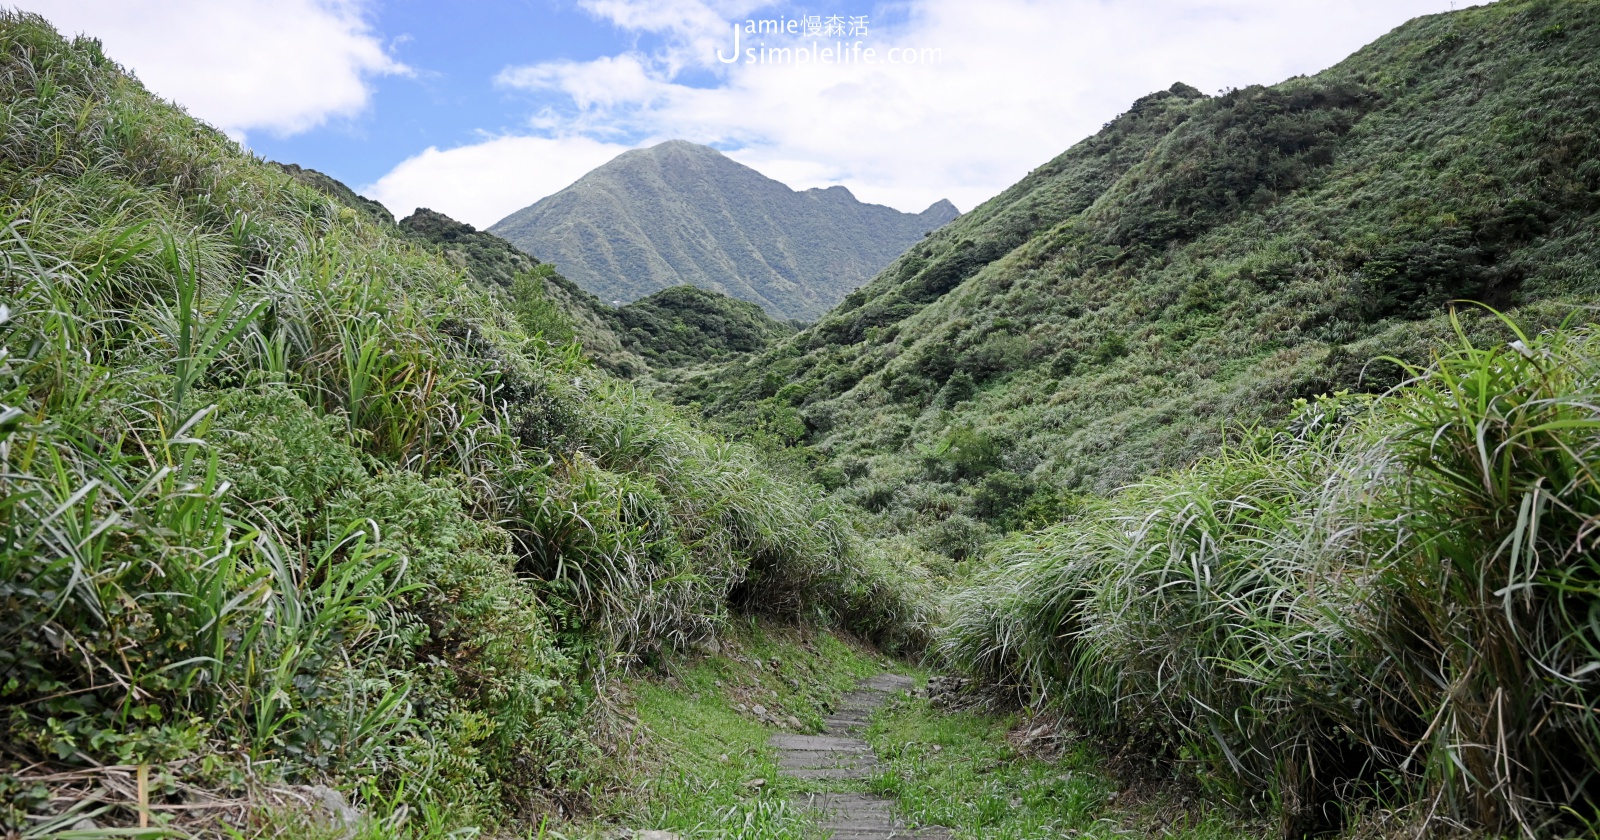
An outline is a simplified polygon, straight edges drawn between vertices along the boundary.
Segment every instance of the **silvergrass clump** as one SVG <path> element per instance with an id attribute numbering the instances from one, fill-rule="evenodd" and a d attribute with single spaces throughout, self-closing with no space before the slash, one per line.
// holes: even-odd
<path id="1" fill-rule="evenodd" d="M 1340 823 L 1351 800 L 1419 801 L 1430 819 L 1545 836 L 1594 815 L 1600 646 L 1593 622 L 1599 573 L 1592 543 L 1600 507 L 1594 464 L 1600 437 L 1600 336 L 1590 325 L 1525 336 L 1507 321 L 1515 341 L 1485 347 L 1461 337 L 1381 399 L 1330 397 L 1305 406 L 1282 433 L 1258 433 L 1185 471 L 1156 478 L 1085 506 L 1063 525 L 1001 543 L 999 564 L 950 597 L 936 647 L 947 661 L 1067 710 L 1092 731 L 1139 736 L 1187 763 L 1222 794 L 1273 803 L 1291 835 Z"/>
<path id="2" fill-rule="evenodd" d="M 749 449 L 695 429 L 680 416 L 593 371 L 576 347 L 529 335 L 491 290 L 475 285 L 456 267 L 244 153 L 224 137 L 149 95 L 88 40 L 65 41 L 37 16 L 0 12 L 0 306 L 0 745 L 0 799 L 0 833 L 57 821 L 56 806 L 26 776 L 46 768 L 146 764 L 184 785 L 215 790 L 315 781 L 338 783 L 401 835 L 429 836 L 468 826 L 521 830 L 547 815 L 580 812 L 604 783 L 600 747 L 587 734 L 604 677 L 615 665 L 712 636 L 732 609 L 814 615 L 887 639 L 916 640 L 921 591 L 898 558 L 872 554 L 816 490 L 777 477 Z M 119 828 L 137 823 L 134 808 L 114 804 L 96 819 Z"/>
<path id="3" fill-rule="evenodd" d="M 1433 807 L 1490 826 L 1514 826 L 1531 833 L 1557 809 L 1573 809 L 1592 819 L 1600 797 L 1594 772 L 1600 763 L 1600 558 L 1595 542 L 1600 524 L 1600 336 L 1591 325 L 1530 338 L 1508 322 L 1517 337 L 1509 343 L 1479 347 L 1463 339 L 1386 402 L 1389 423 L 1380 462 L 1366 468 L 1384 476 L 1370 510 L 1369 552 L 1377 556 L 1373 614 L 1359 625 L 1362 642 L 1380 655 L 1368 684 L 1398 692 L 1381 724 L 1410 746 L 1401 768 L 1420 777 Z"/>

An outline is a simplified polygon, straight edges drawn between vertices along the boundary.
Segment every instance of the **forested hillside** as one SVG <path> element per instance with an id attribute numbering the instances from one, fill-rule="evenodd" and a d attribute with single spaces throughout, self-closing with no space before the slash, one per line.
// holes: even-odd
<path id="1" fill-rule="evenodd" d="M 426 215 L 401 223 L 337 202 L 147 93 L 89 38 L 66 41 L 36 16 L 0 12 L 0 266 L 0 706 L 0 833 L 48 837 L 86 821 L 118 836 L 194 831 L 301 836 L 292 784 L 330 783 L 351 794 L 382 836 L 443 837 L 460 828 L 529 833 L 544 816 L 574 814 L 606 787 L 606 693 L 616 673 L 663 652 L 711 642 L 732 615 L 754 612 L 844 627 L 893 647 L 922 638 L 925 575 L 905 553 L 868 542 L 818 490 L 770 472 L 752 449 L 708 433 L 592 365 L 564 336 L 538 334 L 502 292 L 469 274 L 494 261 Z"/>
<path id="2" fill-rule="evenodd" d="M 796 331 L 794 324 L 774 321 L 758 305 L 692 286 L 677 286 L 666 289 L 614 310 L 614 319 L 625 343 L 660 369 L 685 367 L 761 351 Z"/>
<path id="3" fill-rule="evenodd" d="M 1293 399 L 1342 390 L 1373 392 L 1394 384 L 1401 374 L 1383 355 L 1423 362 L 1442 336 L 1449 301 L 1465 298 L 1515 310 L 1531 325 L 1552 323 L 1570 312 L 1560 301 L 1592 302 L 1600 280 L 1600 8 L 1591 2 L 1505 3 L 1412 21 L 1322 74 L 1208 96 L 1181 84 L 1143 98 L 1097 133 L 919 244 L 812 327 L 758 357 L 685 384 L 679 395 L 739 424 L 804 422 L 807 442 L 832 460 L 826 480 L 843 486 L 842 495 L 938 550 L 962 556 L 993 532 L 1069 512 L 1078 493 L 1100 493 L 1215 451 L 1228 428 L 1283 419 Z"/>

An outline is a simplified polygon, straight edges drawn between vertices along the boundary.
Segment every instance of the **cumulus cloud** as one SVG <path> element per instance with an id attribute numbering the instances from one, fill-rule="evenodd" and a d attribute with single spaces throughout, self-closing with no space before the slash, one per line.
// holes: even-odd
<path id="1" fill-rule="evenodd" d="M 528 132 L 556 137 L 545 165 L 563 173 L 547 183 L 571 182 L 587 170 L 590 150 L 570 137 L 636 146 L 677 137 L 728 149 L 733 157 L 797 188 L 843 184 L 864 199 L 916 212 L 942 197 L 968 210 L 1091 133 L 1139 97 L 1182 80 L 1207 92 L 1318 72 L 1413 16 L 1449 10 L 1450 0 L 1211 0 L 1200 2 L 1107 3 L 1094 0 L 912 0 L 892 20 L 869 17 L 865 36 L 816 39 L 826 46 L 843 39 L 874 50 L 877 62 L 825 63 L 819 60 L 727 64 L 733 22 L 800 14 L 800 7 L 727 0 L 584 0 L 579 4 L 612 26 L 654 36 L 650 50 L 634 49 L 586 62 L 542 62 L 506 67 L 494 83 L 531 97 Z M 503 137 L 485 143 L 441 151 L 403 163 L 421 195 L 430 176 L 454 196 L 466 182 L 492 187 L 521 151 Z M 743 36 L 740 47 L 796 46 L 794 39 Z M 890 62 L 891 51 L 909 49 L 920 60 Z M 543 196 L 529 191 L 508 212 Z"/>
<path id="2" fill-rule="evenodd" d="M 489 139 L 475 144 L 445 151 L 432 147 L 402 163 L 362 193 L 381 202 L 400 218 L 420 207 L 427 207 L 483 228 L 539 198 L 560 190 L 589 170 L 600 165 L 631 147 L 581 137 L 553 138 L 514 136 Z"/>
<path id="3" fill-rule="evenodd" d="M 391 56 L 368 22 L 366 6 L 356 0 L 15 0 L 21 9 L 43 15 L 65 34 L 87 33 L 102 40 L 109 55 L 131 69 L 151 91 L 186 106 L 190 113 L 242 140 L 247 132 L 262 130 L 282 135 L 304 132 L 335 118 L 353 116 L 368 106 L 373 76 L 410 72 Z"/>

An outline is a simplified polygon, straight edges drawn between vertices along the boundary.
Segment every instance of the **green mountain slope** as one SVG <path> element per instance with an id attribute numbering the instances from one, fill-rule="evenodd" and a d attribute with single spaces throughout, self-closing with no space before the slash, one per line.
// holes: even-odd
<path id="1" fill-rule="evenodd" d="M 5 836 L 526 836 L 608 789 L 603 697 L 616 672 L 666 651 L 708 642 L 737 614 L 760 612 L 834 623 L 889 643 L 916 641 L 924 630 L 925 576 L 898 547 L 868 542 L 817 489 L 783 476 L 752 448 L 708 433 L 524 324 L 512 297 L 471 274 L 497 264 L 443 229 L 409 234 L 380 215 L 338 202 L 151 95 L 88 38 L 63 39 L 41 17 L 0 10 L 0 439 L 0 834 Z M 311 783 L 338 785 L 368 817 L 352 828 L 310 826 L 291 815 Z"/>
<path id="2" fill-rule="evenodd" d="M 578 341 L 585 355 L 610 372 L 626 377 L 696 365 L 761 350 L 796 331 L 793 326 L 773 320 L 758 306 L 717 293 L 686 286 L 670 288 L 619 308 L 606 304 L 531 255 L 495 235 L 423 207 L 397 224 L 400 233 L 434 248 L 490 292 L 507 296 L 510 309 L 525 329 L 557 344 Z M 381 204 L 364 198 L 325 174 L 291 164 L 278 164 L 290 175 L 382 225 L 394 225 L 393 218 Z"/>
<path id="3" fill-rule="evenodd" d="M 772 320 L 758 305 L 691 286 L 678 286 L 666 289 L 614 310 L 612 314 L 625 342 L 651 362 L 656 369 L 690 366 L 723 359 L 729 356 L 760 351 L 796 331 L 794 326 Z"/>
<path id="4" fill-rule="evenodd" d="M 500 238 L 426 208 L 419 208 L 414 214 L 400 221 L 399 228 L 415 239 L 438 247 L 445 257 L 461 267 L 487 288 L 502 290 L 513 298 L 513 310 L 524 328 L 558 344 L 576 339 L 587 355 L 609 371 L 625 376 L 636 375 L 649 367 L 635 350 L 624 347 L 624 341 L 618 334 L 613 308 L 575 285 L 546 264 Z"/>
<path id="5" fill-rule="evenodd" d="M 1534 326 L 1568 314 L 1559 302 L 1594 303 L 1600 284 L 1600 5 L 1592 2 L 1505 3 L 1412 21 L 1320 75 L 1206 97 L 1183 85 L 1142 99 L 1101 131 L 911 249 L 815 325 L 764 354 L 683 384 L 678 394 L 744 426 L 784 410 L 803 418 L 811 444 L 834 459 L 826 477 L 849 498 L 958 556 L 982 540 L 988 527 L 1052 518 L 1081 491 L 1104 491 L 1215 451 L 1227 427 L 1283 417 L 1293 399 L 1341 389 L 1379 390 L 1397 380 L 1394 366 L 1370 360 L 1385 353 L 1422 361 L 1451 299 L 1467 298 L 1515 309 Z"/>
<path id="6" fill-rule="evenodd" d="M 859 203 L 843 186 L 797 192 L 707 147 L 672 140 L 650 148 L 628 152 L 588 174 L 569 187 L 503 219 L 488 230 L 557 265 L 564 274 L 605 300 L 631 301 L 670 286 L 693 285 L 759 304 L 777 319 L 816 319 L 927 233 L 957 217 L 956 208 L 943 200 L 920 214 L 906 214 L 884 206 Z"/>

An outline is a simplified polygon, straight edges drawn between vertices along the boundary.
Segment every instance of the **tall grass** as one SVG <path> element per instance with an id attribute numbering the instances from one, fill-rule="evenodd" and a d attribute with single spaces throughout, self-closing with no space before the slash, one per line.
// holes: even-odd
<path id="1" fill-rule="evenodd" d="M 146 92 L 85 39 L 67 43 L 36 16 L 0 11 L 0 302 L 0 705 L 0 769 L 157 763 L 190 783 L 224 788 L 245 777 L 281 782 L 319 779 L 370 792 L 370 806 L 437 814 L 449 827 L 535 825 L 541 816 L 583 808 L 599 781 L 598 751 L 583 731 L 596 684 L 614 664 L 712 637 L 730 610 L 769 610 L 841 623 L 887 640 L 915 640 L 924 617 L 913 569 L 870 548 L 814 491 L 770 474 L 751 450 L 697 430 L 674 413 L 594 371 L 576 351 L 525 333 L 496 298 L 446 262 L 302 186 Z M 0 831 L 54 819 L 32 786 L 0 782 Z"/>
<path id="2" fill-rule="evenodd" d="M 1305 407 L 1284 432 L 1259 433 L 1181 473 L 1162 476 L 1090 505 L 1063 525 L 1001 544 L 998 565 L 952 597 L 937 648 L 949 662 L 992 679 L 1015 683 L 1038 702 L 1055 704 L 1094 731 L 1146 736 L 1192 766 L 1218 792 L 1275 805 L 1290 836 L 1339 823 L 1361 797 L 1416 802 L 1426 818 L 1541 836 L 1595 813 L 1600 659 L 1593 538 L 1600 513 L 1594 466 L 1600 427 L 1600 335 L 1589 325 L 1526 337 L 1509 324 L 1511 342 L 1480 348 L 1462 336 L 1396 390 L 1375 400 L 1329 397 Z"/>

